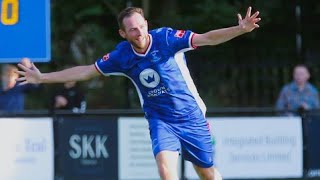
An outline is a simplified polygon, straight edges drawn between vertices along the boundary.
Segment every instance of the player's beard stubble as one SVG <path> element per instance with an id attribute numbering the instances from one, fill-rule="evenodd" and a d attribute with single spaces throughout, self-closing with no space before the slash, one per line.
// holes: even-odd
<path id="1" fill-rule="evenodd" d="M 145 52 L 148 47 L 148 46 L 150 42 L 149 36 L 148 34 L 143 37 L 141 36 L 135 39 L 128 39 L 129 43 L 133 46 L 136 51 L 140 53 L 143 52 Z"/>

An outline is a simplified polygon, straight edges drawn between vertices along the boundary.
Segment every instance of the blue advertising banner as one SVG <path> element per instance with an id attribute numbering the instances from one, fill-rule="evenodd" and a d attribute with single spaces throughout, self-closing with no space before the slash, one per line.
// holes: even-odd
<path id="1" fill-rule="evenodd" d="M 320 150 L 320 145 L 319 141 L 320 133 L 319 128 L 320 130 L 320 112 L 312 112 L 308 114 L 307 115 L 305 119 L 305 128 L 304 126 L 305 134 L 305 144 L 307 152 L 305 156 L 306 166 L 307 177 L 320 177 L 320 158 L 319 154 Z"/>
<path id="2" fill-rule="evenodd" d="M 56 129 L 58 136 L 55 141 L 57 150 L 56 162 L 56 175 L 64 179 L 89 180 L 106 180 L 104 179 L 113 180 L 118 179 L 118 141 L 117 137 L 118 131 L 116 118 L 106 118 L 94 116 L 89 116 L 78 116 L 72 117 L 68 116 L 59 118 Z"/>
<path id="3" fill-rule="evenodd" d="M 50 27 L 50 0 L 0 0 L 0 63 L 8 63 L 19 62 L 21 58 L 26 57 L 31 58 L 33 62 L 46 62 L 50 61 L 51 57 L 51 50 Z"/>

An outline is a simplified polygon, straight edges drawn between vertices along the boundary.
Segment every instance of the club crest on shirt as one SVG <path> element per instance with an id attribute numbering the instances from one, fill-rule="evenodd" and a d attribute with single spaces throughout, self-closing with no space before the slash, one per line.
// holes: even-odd
<path id="1" fill-rule="evenodd" d="M 161 61 L 161 57 L 158 55 L 159 51 L 160 50 L 155 50 L 150 53 L 152 58 L 151 59 L 150 61 L 154 63 L 159 61 L 160 59 Z"/>
<path id="2" fill-rule="evenodd" d="M 182 38 L 184 36 L 185 32 L 185 30 L 177 30 L 177 31 L 174 36 L 180 38 Z"/>
<path id="3" fill-rule="evenodd" d="M 110 55 L 108 55 L 111 53 L 108 53 L 108 54 L 104 55 L 102 59 L 103 61 L 107 61 L 108 60 Z"/>

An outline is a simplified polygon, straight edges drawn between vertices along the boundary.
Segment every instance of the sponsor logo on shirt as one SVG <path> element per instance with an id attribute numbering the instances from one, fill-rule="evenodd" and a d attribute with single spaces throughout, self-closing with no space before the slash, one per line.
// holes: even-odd
<path id="1" fill-rule="evenodd" d="M 140 73 L 139 78 L 142 84 L 146 87 L 150 88 L 154 88 L 158 85 L 160 81 L 160 77 L 158 73 L 154 70 L 149 68 L 144 70 Z"/>
<path id="2" fill-rule="evenodd" d="M 180 38 L 182 38 L 184 36 L 185 32 L 185 30 L 177 30 L 177 31 L 174 36 Z"/>
<path id="3" fill-rule="evenodd" d="M 162 94 L 166 94 L 169 93 L 170 90 L 171 89 L 164 86 L 161 86 L 161 87 L 153 89 L 153 90 L 148 91 L 148 92 L 147 96 L 150 97 L 154 97 L 158 96 Z"/>
<path id="4" fill-rule="evenodd" d="M 170 90 L 171 89 L 164 86 L 156 87 L 159 85 L 160 81 L 160 77 L 158 73 L 154 70 L 149 68 L 142 71 L 139 76 L 141 82 L 145 87 L 152 88 L 152 89 L 147 92 L 147 97 L 156 97 L 162 94 L 166 94 L 169 93 Z"/>

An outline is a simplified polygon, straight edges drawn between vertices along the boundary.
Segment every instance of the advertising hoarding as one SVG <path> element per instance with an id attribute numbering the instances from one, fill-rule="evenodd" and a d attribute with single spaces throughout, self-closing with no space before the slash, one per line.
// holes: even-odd
<path id="1" fill-rule="evenodd" d="M 32 59 L 33 62 L 46 62 L 50 61 L 51 57 L 50 19 L 50 0 L 0 0 L 0 63 L 7 63 L 20 62 L 20 59 L 24 57 L 28 57 Z"/>
<path id="2" fill-rule="evenodd" d="M 237 179 L 260 178 L 300 178 L 303 174 L 303 155 L 302 132 L 301 117 L 224 117 L 222 118 L 207 118 L 211 125 L 212 132 L 215 140 L 214 143 L 215 153 L 214 157 L 216 166 L 219 170 L 224 178 Z M 191 163 L 186 163 L 186 177 L 190 179 L 197 179 L 197 175 L 193 169 Z"/>
<path id="3" fill-rule="evenodd" d="M 56 156 L 57 164 L 57 176 L 66 179 L 89 180 L 118 179 L 118 154 L 117 123 L 116 118 L 106 117 L 108 118 L 91 116 L 67 116 L 65 117 L 59 117 L 58 124 L 56 128 L 57 138 L 56 137 L 57 158 Z"/>
<path id="4" fill-rule="evenodd" d="M 0 180 L 19 180 L 23 179 L 42 180 L 54 180 L 54 154 L 53 131 L 53 127 L 52 118 L 45 118 L 0 118 L 0 140 L 1 144 L 0 153 Z"/>

